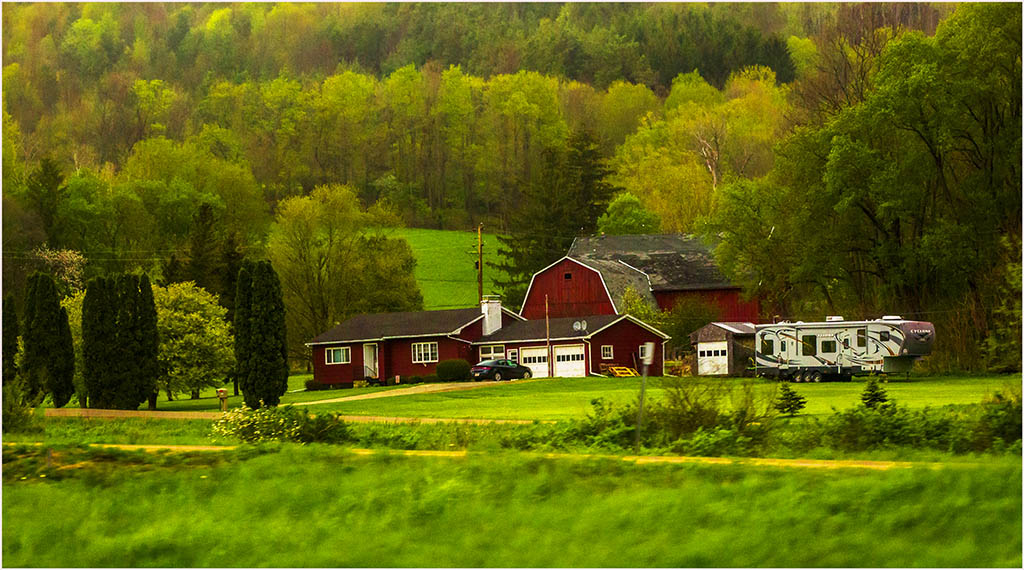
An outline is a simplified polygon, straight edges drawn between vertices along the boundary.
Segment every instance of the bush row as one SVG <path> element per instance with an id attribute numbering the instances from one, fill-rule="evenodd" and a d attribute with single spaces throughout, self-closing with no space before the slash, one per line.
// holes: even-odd
<path id="1" fill-rule="evenodd" d="M 403 425 L 345 424 L 334 414 L 313 415 L 290 407 L 254 411 L 243 408 L 229 412 L 215 424 L 214 433 L 247 442 L 280 441 L 346 443 L 359 446 L 407 449 L 507 449 L 537 451 L 578 451 L 625 452 L 638 444 L 647 453 L 705 456 L 759 456 L 808 452 L 819 448 L 841 453 L 886 450 L 922 449 L 953 453 L 1021 453 L 1021 393 L 999 393 L 980 404 L 911 411 L 888 400 L 883 391 L 873 385 L 860 405 L 822 418 L 793 421 L 777 420 L 776 395 L 759 391 L 750 382 L 735 386 L 724 383 L 669 379 L 664 382 L 664 398 L 643 405 L 642 422 L 638 431 L 639 401 L 617 406 L 596 398 L 586 418 L 553 423 L 468 425 L 464 424 L 407 424 Z"/>

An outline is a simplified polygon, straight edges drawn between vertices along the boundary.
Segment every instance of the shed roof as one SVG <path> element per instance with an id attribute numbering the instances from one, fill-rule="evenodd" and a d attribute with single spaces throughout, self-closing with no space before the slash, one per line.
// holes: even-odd
<path id="1" fill-rule="evenodd" d="M 588 264 L 595 261 L 621 262 L 646 274 L 652 291 L 675 291 L 737 288 L 722 274 L 708 248 L 697 236 L 678 234 L 661 234 L 657 235 L 630 235 L 583 237 L 576 239 L 570 249 L 569 256 Z"/>
<path id="2" fill-rule="evenodd" d="M 404 337 L 443 335 L 454 332 L 484 316 L 478 306 L 472 308 L 428 311 L 361 314 L 353 317 L 314 338 L 309 344 Z"/>

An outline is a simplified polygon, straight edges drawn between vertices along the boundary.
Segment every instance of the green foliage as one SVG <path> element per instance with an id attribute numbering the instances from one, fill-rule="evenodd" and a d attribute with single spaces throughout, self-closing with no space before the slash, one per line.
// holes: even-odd
<path id="1" fill-rule="evenodd" d="M 338 323 L 360 313 L 416 310 L 422 308 L 422 300 L 413 272 L 416 261 L 407 243 L 402 238 L 391 238 L 379 224 L 382 211 L 362 211 L 351 187 L 332 185 L 316 188 L 310 196 L 288 198 L 279 204 L 277 216 L 267 244 L 267 255 L 279 274 L 287 311 L 291 358 L 309 360 L 309 349 L 303 344 Z"/>
<path id="2" fill-rule="evenodd" d="M 792 389 L 788 383 L 781 383 L 778 397 L 774 405 L 775 409 L 781 414 L 790 417 L 796 416 L 806 405 L 806 398 Z"/>
<path id="3" fill-rule="evenodd" d="M 263 406 L 276 407 L 287 388 L 288 373 L 285 311 L 280 282 L 270 261 L 259 261 L 251 265 L 251 290 L 244 344 L 247 353 L 243 355 L 238 371 L 240 387 L 247 406 L 254 409 Z M 240 274 L 239 283 L 243 282 Z"/>
<path id="4" fill-rule="evenodd" d="M 452 359 L 442 361 L 437 364 L 436 370 L 436 374 L 439 380 L 443 382 L 456 381 L 464 381 L 470 379 L 470 363 L 463 359 Z"/>
<path id="5" fill-rule="evenodd" d="M 2 349 L 3 353 L 2 384 L 6 386 L 7 384 L 15 381 L 18 372 L 16 358 L 19 351 L 19 323 L 13 294 L 9 293 L 3 297 L 2 316 Z"/>
<path id="6" fill-rule="evenodd" d="M 295 408 L 291 406 L 253 409 L 243 406 L 224 413 L 223 417 L 214 422 L 212 430 L 214 435 L 238 440 L 247 443 L 259 443 L 273 441 L 286 441 L 302 443 L 345 443 L 348 438 L 348 431 L 345 423 L 337 414 L 323 413 L 312 415 L 303 408 Z"/>
<path id="7" fill-rule="evenodd" d="M 26 379 L 26 397 L 33 399 L 44 393 L 50 396 L 55 407 L 63 407 L 74 392 L 73 382 L 75 359 L 66 310 L 60 306 L 54 281 L 48 274 L 34 273 L 29 279 L 25 313 L 24 352 L 22 372 Z"/>
<path id="8" fill-rule="evenodd" d="M 869 409 L 883 411 L 887 409 L 891 409 L 894 405 L 890 401 L 886 392 L 878 383 L 877 378 L 872 377 L 865 386 L 860 398 L 863 406 Z"/>
<path id="9" fill-rule="evenodd" d="M 660 221 L 657 215 L 646 209 L 638 198 L 628 192 L 621 192 L 610 203 L 605 213 L 601 215 L 597 222 L 598 232 L 609 235 L 644 234 L 657 233 L 660 228 Z"/>
<path id="10" fill-rule="evenodd" d="M 157 325 L 159 340 L 158 362 L 160 366 L 156 389 L 171 394 L 197 391 L 204 388 L 220 386 L 235 368 L 234 343 L 229 326 L 225 319 L 226 309 L 218 305 L 215 297 L 193 283 L 187 282 L 152 288 L 157 314 Z"/>
<path id="11" fill-rule="evenodd" d="M 25 388 L 25 383 L 20 377 L 2 385 L 3 395 L 1 404 L 2 408 L 2 430 L 4 434 L 12 433 L 35 433 L 41 431 L 41 426 L 35 415 L 33 408 L 39 404 L 39 398 L 31 396 Z"/>
<path id="12" fill-rule="evenodd" d="M 236 280 L 235 307 L 233 323 L 234 343 L 233 347 L 235 360 L 232 376 L 237 395 L 240 384 L 248 382 L 249 364 L 250 324 L 252 304 L 252 273 L 255 265 L 251 260 L 242 259 Z"/>
<path id="13" fill-rule="evenodd" d="M 118 298 L 114 279 L 99 277 L 88 281 L 85 297 L 82 303 L 82 351 L 84 368 L 83 377 L 88 396 L 88 405 L 93 408 L 112 408 L 114 403 L 119 382 L 114 377 L 115 364 L 120 356 L 115 341 L 117 337 L 117 310 Z"/>

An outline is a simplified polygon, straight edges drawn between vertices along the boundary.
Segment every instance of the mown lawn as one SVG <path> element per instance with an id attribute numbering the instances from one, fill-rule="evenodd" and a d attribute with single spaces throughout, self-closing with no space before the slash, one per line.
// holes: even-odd
<path id="1" fill-rule="evenodd" d="M 623 404 L 634 400 L 639 392 L 641 380 L 637 378 L 568 378 L 521 380 L 473 390 L 356 401 L 309 406 L 311 411 L 328 410 L 351 415 L 374 415 L 451 418 L 520 419 L 554 420 L 584 417 L 592 408 L 591 401 L 599 397 L 611 402 Z M 987 396 L 1010 385 L 1020 386 L 1021 377 L 1017 375 L 973 377 L 953 376 L 913 378 L 909 381 L 891 381 L 882 384 L 892 400 L 911 408 L 977 403 Z M 823 415 L 831 413 L 832 408 L 843 409 L 856 405 L 865 386 L 864 380 L 847 383 L 793 384 L 796 391 L 808 399 L 804 415 Z M 647 397 L 658 398 L 662 396 L 661 378 L 649 378 Z M 778 387 L 775 383 L 757 380 L 757 389 L 769 394 Z M 743 381 L 737 378 L 713 381 L 737 384 Z"/>
<path id="2" fill-rule="evenodd" d="M 395 236 L 404 237 L 409 243 L 417 262 L 414 272 L 424 300 L 424 310 L 472 307 L 478 304 L 477 274 L 474 263 L 477 258 L 477 236 L 475 231 L 452 231 L 406 228 L 393 230 Z M 484 233 L 484 293 L 491 293 L 496 272 L 486 263 L 498 263 L 501 258 L 497 253 L 499 244 L 494 234 Z"/>
<path id="3" fill-rule="evenodd" d="M 357 457 L 335 447 L 286 445 L 273 448 L 192 456 L 160 456 L 58 449 L 48 460 L 44 450 L 4 450 L 3 557 L 6 566 L 167 567 L 709 567 L 1021 567 L 1021 470 L 1019 458 L 992 459 L 973 465 L 876 471 L 848 469 L 822 470 L 724 465 L 637 465 L 607 460 L 570 461 L 502 453 L 456 459 L 393 456 Z"/>

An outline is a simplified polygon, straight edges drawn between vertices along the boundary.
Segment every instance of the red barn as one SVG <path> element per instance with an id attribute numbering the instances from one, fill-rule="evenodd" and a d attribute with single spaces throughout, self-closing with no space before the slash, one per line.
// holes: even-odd
<path id="1" fill-rule="evenodd" d="M 621 310 L 622 296 L 627 288 L 631 288 L 660 310 L 670 310 L 680 299 L 696 299 L 717 307 L 720 320 L 758 322 L 760 310 L 758 300 L 743 300 L 741 287 L 731 284 L 717 266 L 709 250 L 696 237 L 677 234 L 661 235 L 631 235 L 578 238 L 574 241 L 567 256 L 535 274 L 532 279 L 520 314 L 528 319 L 543 317 L 547 295 L 549 316 L 580 316 L 588 314 L 613 314 Z"/>

